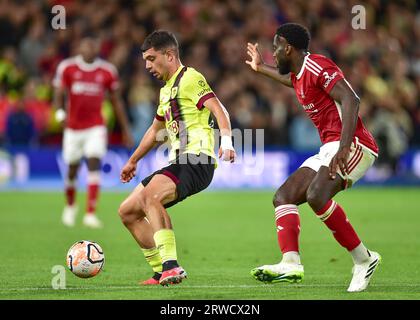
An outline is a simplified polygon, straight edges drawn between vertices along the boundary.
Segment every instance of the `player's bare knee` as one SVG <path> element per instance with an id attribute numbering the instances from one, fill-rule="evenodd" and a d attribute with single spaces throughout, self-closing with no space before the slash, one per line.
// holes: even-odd
<path id="1" fill-rule="evenodd" d="M 306 198 L 307 202 L 314 211 L 317 212 L 322 209 L 328 200 L 324 200 L 322 196 L 322 190 L 316 186 L 310 186 L 307 191 L 306 196 Z"/>
<path id="2" fill-rule="evenodd" d="M 118 213 L 123 224 L 129 224 L 132 219 L 132 217 L 131 217 L 133 213 L 132 206 L 129 201 L 126 200 L 119 206 Z"/>
<path id="3" fill-rule="evenodd" d="M 289 194 L 289 197 L 283 190 L 279 189 L 280 190 L 277 190 L 273 197 L 272 203 L 275 208 L 282 205 L 293 204 L 295 203 L 294 199 L 291 199 Z"/>

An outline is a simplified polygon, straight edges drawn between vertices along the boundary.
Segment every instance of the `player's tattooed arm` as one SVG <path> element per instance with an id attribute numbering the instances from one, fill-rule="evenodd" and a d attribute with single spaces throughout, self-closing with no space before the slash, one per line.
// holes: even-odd
<path id="1" fill-rule="evenodd" d="M 291 83 L 290 73 L 285 75 L 280 74 L 275 66 L 271 66 L 265 63 L 264 62 L 261 54 L 258 48 L 258 43 L 253 44 L 249 43 L 247 45 L 247 53 L 251 59 L 250 61 L 245 61 L 245 63 L 249 65 L 251 69 L 255 71 L 271 78 L 282 83 L 284 86 L 292 87 L 292 81 Z"/>
<path id="2" fill-rule="evenodd" d="M 150 150 L 163 141 L 160 136 L 165 136 L 164 132 L 166 132 L 165 126 L 165 122 L 154 119 L 153 123 L 146 132 L 143 137 L 139 145 L 133 153 L 121 171 L 120 180 L 125 183 L 130 181 L 135 175 L 138 161 L 144 157 Z"/>
<path id="3" fill-rule="evenodd" d="M 355 132 L 357 123 L 360 99 L 348 84 L 346 80 L 343 79 L 338 81 L 330 92 L 330 96 L 341 105 L 342 119 L 342 127 L 339 150 L 330 162 L 330 175 L 332 179 L 336 178 L 337 166 L 344 176 L 348 173 L 348 158 L 351 150 L 351 146 Z"/>

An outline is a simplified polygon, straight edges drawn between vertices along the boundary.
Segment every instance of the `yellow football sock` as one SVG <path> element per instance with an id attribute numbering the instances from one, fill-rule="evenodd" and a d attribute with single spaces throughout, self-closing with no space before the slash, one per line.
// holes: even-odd
<path id="1" fill-rule="evenodd" d="M 153 248 L 147 249 L 141 248 L 145 257 L 146 260 L 152 268 L 154 272 L 162 273 L 162 260 L 158 249 L 157 248 Z"/>
<path id="2" fill-rule="evenodd" d="M 157 249 L 158 249 L 163 263 L 169 260 L 177 260 L 176 244 L 175 240 L 175 236 L 173 230 L 169 229 L 161 229 L 154 234 L 154 238 L 156 245 Z"/>

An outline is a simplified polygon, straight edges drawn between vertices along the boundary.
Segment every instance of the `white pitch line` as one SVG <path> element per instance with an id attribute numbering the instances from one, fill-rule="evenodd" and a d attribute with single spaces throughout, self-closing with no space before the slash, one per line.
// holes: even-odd
<path id="1" fill-rule="evenodd" d="M 284 286 L 274 285 L 269 284 L 265 285 L 261 284 L 262 285 L 184 285 L 176 286 L 176 288 L 183 289 L 193 289 L 216 288 L 226 289 L 231 288 L 231 289 L 242 288 L 244 289 L 251 288 L 270 289 L 268 290 L 281 288 L 282 289 L 305 288 L 330 287 L 344 287 L 347 285 L 329 284 L 308 285 L 298 284 L 293 284 Z M 51 290 L 55 291 L 68 290 L 115 290 L 134 289 L 138 289 L 147 290 L 153 288 L 161 288 L 161 286 L 97 286 L 93 287 L 69 287 L 65 289 L 61 289 L 55 290 L 49 287 L 33 287 L 11 288 L 2 288 L 1 292 L 24 291 L 36 291 Z M 384 284 L 382 285 L 371 285 L 370 287 L 415 287 L 420 287 L 420 285 L 410 284 L 392 284 L 388 285 Z"/>

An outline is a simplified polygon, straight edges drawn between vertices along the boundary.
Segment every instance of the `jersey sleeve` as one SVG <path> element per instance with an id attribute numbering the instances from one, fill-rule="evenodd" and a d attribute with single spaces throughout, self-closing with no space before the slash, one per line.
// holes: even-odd
<path id="1" fill-rule="evenodd" d="M 322 69 L 318 76 L 317 81 L 317 86 L 329 94 L 334 86 L 339 80 L 344 79 L 344 75 L 340 68 L 333 62 L 326 58 L 318 62 Z"/>
<path id="2" fill-rule="evenodd" d="M 165 121 L 165 116 L 162 104 L 161 103 L 161 93 L 160 91 L 159 100 L 159 105 L 158 105 L 155 117 L 156 120 L 161 121 Z"/>
<path id="3" fill-rule="evenodd" d="M 207 100 L 215 96 L 213 91 L 202 74 L 194 70 L 189 76 L 184 79 L 186 80 L 185 87 L 185 92 L 186 98 L 190 99 L 196 106 L 200 110 L 204 108 L 204 105 Z"/>
<path id="4" fill-rule="evenodd" d="M 159 103 L 155 117 L 158 121 L 165 121 L 164 113 L 161 105 Z"/>
<path id="5" fill-rule="evenodd" d="M 106 88 L 110 91 L 114 91 L 118 89 L 119 87 L 119 78 L 118 71 L 114 65 L 108 64 L 107 67 L 108 75 L 106 84 Z"/>
<path id="6" fill-rule="evenodd" d="M 70 86 L 69 78 L 68 73 L 68 63 L 64 60 L 60 62 L 57 68 L 53 81 L 53 86 L 57 88 L 66 88 Z"/>

